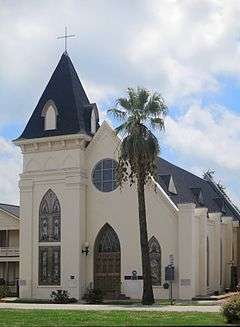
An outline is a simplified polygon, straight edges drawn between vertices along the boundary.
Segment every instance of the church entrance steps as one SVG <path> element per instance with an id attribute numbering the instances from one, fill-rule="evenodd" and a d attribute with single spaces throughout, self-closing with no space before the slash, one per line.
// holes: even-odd
<path id="1" fill-rule="evenodd" d="M 107 292 L 109 293 L 105 293 L 104 298 L 106 300 L 129 300 L 130 298 L 129 296 L 128 298 L 125 294 L 117 292 Z"/>

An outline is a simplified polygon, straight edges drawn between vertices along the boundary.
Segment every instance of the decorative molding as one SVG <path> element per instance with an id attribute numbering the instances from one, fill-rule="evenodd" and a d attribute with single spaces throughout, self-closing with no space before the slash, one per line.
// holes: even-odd
<path id="1" fill-rule="evenodd" d="M 22 153 L 45 152 L 54 150 L 55 151 L 66 149 L 72 149 L 79 148 L 83 150 L 86 146 L 88 142 L 92 141 L 92 137 L 84 134 L 72 134 L 70 135 L 66 135 L 46 137 L 33 139 L 27 139 L 17 140 L 13 141 L 13 143 L 21 148 Z"/>

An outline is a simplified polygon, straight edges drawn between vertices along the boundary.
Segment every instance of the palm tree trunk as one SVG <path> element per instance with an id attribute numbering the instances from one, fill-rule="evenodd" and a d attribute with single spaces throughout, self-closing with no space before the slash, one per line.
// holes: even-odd
<path id="1" fill-rule="evenodd" d="M 142 304 L 148 305 L 152 305 L 154 302 L 152 283 L 151 271 L 149 253 L 148 241 L 147 224 L 146 218 L 145 197 L 145 186 L 142 178 L 138 178 L 137 184 L 138 194 L 138 202 L 139 216 L 140 238 L 141 249 L 142 259 L 142 263 L 143 285 L 143 289 Z"/>

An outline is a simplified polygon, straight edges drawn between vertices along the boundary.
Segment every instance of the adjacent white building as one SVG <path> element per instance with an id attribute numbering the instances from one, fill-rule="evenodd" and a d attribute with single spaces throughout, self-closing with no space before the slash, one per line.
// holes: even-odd
<path id="1" fill-rule="evenodd" d="M 62 289 L 68 290 L 72 297 L 81 298 L 88 287 L 94 286 L 103 290 L 108 297 L 119 298 L 126 296 L 133 298 L 142 298 L 142 276 L 136 189 L 126 184 L 121 190 L 117 183 L 115 173 L 120 142 L 113 130 L 106 122 L 99 126 L 98 108 L 95 103 L 90 103 L 67 53 L 64 52 L 22 135 L 14 143 L 21 148 L 23 156 L 23 171 L 20 177 L 20 218 L 15 221 L 20 224 L 20 294 L 21 298 L 49 298 L 51 290 Z M 178 299 L 190 299 L 196 296 L 210 294 L 216 291 L 222 291 L 234 281 L 234 273 L 237 269 L 239 253 L 238 244 L 240 214 L 236 208 L 209 176 L 202 179 L 164 160 L 159 158 L 158 179 L 148 184 L 146 192 L 147 220 L 154 293 L 156 298 L 168 298 L 168 291 L 163 288 L 165 280 L 165 267 L 173 262 L 175 269 L 175 279 L 173 285 L 173 296 Z M 3 219 L 0 211 L 0 230 Z"/>

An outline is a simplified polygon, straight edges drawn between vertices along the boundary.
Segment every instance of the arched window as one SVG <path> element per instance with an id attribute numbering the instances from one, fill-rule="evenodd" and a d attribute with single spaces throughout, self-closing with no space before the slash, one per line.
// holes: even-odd
<path id="1" fill-rule="evenodd" d="M 42 117 L 44 117 L 44 130 L 53 130 L 57 128 L 57 118 L 58 112 L 55 103 L 51 100 L 45 104 L 45 105 L 42 112 Z"/>
<path id="2" fill-rule="evenodd" d="M 39 241 L 42 242 L 52 242 L 57 241 L 59 242 L 61 238 L 61 213 L 60 204 L 56 195 L 51 189 L 49 189 L 44 196 L 41 202 L 39 212 Z"/>
<path id="3" fill-rule="evenodd" d="M 91 133 L 94 134 L 95 134 L 96 130 L 96 115 L 94 109 L 92 109 L 91 116 Z"/>
<path id="4" fill-rule="evenodd" d="M 105 224 L 100 231 L 97 237 L 95 245 L 96 248 L 95 249 L 96 251 L 101 253 L 102 252 L 108 253 L 111 252 L 120 252 L 120 243 L 117 235 L 113 228 L 108 224 Z"/>
<path id="5" fill-rule="evenodd" d="M 40 204 L 39 213 L 39 242 L 50 242 L 54 244 L 53 242 L 60 242 L 61 238 L 61 213 L 60 204 L 58 199 L 55 193 L 50 189 L 44 195 Z M 39 285 L 60 285 L 60 273 L 61 247 L 58 245 L 48 245 L 44 244 L 44 246 L 39 246 Z"/>
<path id="6" fill-rule="evenodd" d="M 210 273 L 210 260 L 209 245 L 209 239 L 207 236 L 207 250 L 206 248 L 207 254 L 207 287 L 209 287 Z"/>
<path id="7" fill-rule="evenodd" d="M 161 248 L 159 243 L 157 239 L 156 239 L 153 235 L 149 241 L 149 245 L 148 243 L 149 248 L 150 264 L 151 268 L 152 280 L 152 285 L 161 285 Z"/>

